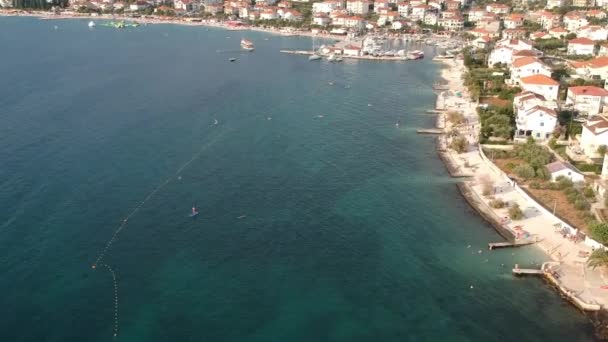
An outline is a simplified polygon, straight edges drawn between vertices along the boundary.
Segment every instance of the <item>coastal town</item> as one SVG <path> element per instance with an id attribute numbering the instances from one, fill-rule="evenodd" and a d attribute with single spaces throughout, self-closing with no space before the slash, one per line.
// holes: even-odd
<path id="1" fill-rule="evenodd" d="M 226 27 L 235 30 L 258 29 L 288 35 L 305 35 L 336 38 L 338 44 L 294 53 L 329 56 L 335 61 L 344 58 L 398 60 L 423 58 L 423 51 L 381 51 L 372 44 L 377 37 L 414 41 L 438 47 L 435 59 L 443 64 L 442 79 L 434 85 L 439 98 L 432 113 L 437 115 L 438 150 L 453 176 L 464 179 L 459 188 L 469 202 L 509 240 L 508 244 L 488 246 L 512 247 L 532 243 L 544 250 L 548 257 L 543 265 L 513 265 L 513 274 L 540 274 L 581 310 L 593 313 L 599 336 L 608 337 L 608 319 L 600 313 L 608 309 L 608 68 L 608 1 L 569 0 L 476 2 L 448 0 L 373 1 L 359 0 L 290 1 L 210 0 L 156 0 L 144 1 L 84 0 L 38 5 L 17 0 L 0 0 L 0 15 L 36 15 L 48 18 L 98 18 L 126 20 L 153 24 L 165 22 Z M 246 49 L 253 50 L 253 42 L 245 41 Z"/>

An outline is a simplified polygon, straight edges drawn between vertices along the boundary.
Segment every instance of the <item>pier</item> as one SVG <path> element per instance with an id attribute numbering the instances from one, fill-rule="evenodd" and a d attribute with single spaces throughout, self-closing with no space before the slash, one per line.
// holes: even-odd
<path id="1" fill-rule="evenodd" d="M 383 61 L 411 61 L 415 60 L 404 56 L 387 56 L 375 57 L 370 55 L 358 56 L 342 55 L 344 54 L 340 55 L 340 57 L 344 59 L 366 60 Z M 299 50 L 280 50 L 281 53 L 300 55 L 313 55 L 313 51 Z"/>
<path id="2" fill-rule="evenodd" d="M 526 269 L 517 267 L 517 264 L 516 267 L 512 269 L 513 274 L 517 276 L 536 275 L 543 275 L 544 273 L 544 271 L 540 269 Z"/>
<path id="3" fill-rule="evenodd" d="M 489 250 L 491 250 L 501 248 L 510 248 L 519 247 L 536 243 L 536 241 L 526 240 L 527 241 L 511 242 L 501 242 L 489 243 L 488 246 Z"/>
<path id="4" fill-rule="evenodd" d="M 419 134 L 443 134 L 445 133 L 443 129 L 433 128 L 429 128 L 427 129 L 423 128 L 419 128 L 415 131 Z"/>

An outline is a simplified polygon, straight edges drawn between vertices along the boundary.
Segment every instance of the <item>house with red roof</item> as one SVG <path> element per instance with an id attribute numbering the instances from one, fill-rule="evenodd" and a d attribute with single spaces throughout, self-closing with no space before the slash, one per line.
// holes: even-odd
<path id="1" fill-rule="evenodd" d="M 510 11 L 510 7 L 507 5 L 499 3 L 491 3 L 486 6 L 486 11 L 491 13 L 500 14 L 508 14 Z"/>
<path id="2" fill-rule="evenodd" d="M 581 136 L 579 140 L 580 146 L 586 155 L 591 158 L 601 157 L 597 152 L 598 147 L 603 145 L 608 147 L 608 119 L 602 115 L 589 118 L 586 123 L 583 124 Z"/>
<path id="3" fill-rule="evenodd" d="M 588 25 L 589 24 L 586 17 L 582 12 L 573 11 L 565 14 L 563 18 L 564 25 L 567 30 L 571 32 L 575 32 L 580 28 Z"/>
<path id="4" fill-rule="evenodd" d="M 604 19 L 608 17 L 608 15 L 603 10 L 597 9 L 591 9 L 593 10 L 589 10 L 585 13 L 587 17 L 600 19 Z"/>
<path id="5" fill-rule="evenodd" d="M 561 27 L 555 27 L 550 29 L 549 28 L 548 32 L 553 38 L 562 39 L 567 35 L 569 34 L 569 31 Z"/>
<path id="6" fill-rule="evenodd" d="M 567 47 L 567 55 L 594 55 L 595 46 L 595 42 L 588 38 L 576 38 L 569 41 Z"/>
<path id="7" fill-rule="evenodd" d="M 520 87 L 524 90 L 533 92 L 543 96 L 546 99 L 552 101 L 557 101 L 558 97 L 559 89 L 559 82 L 555 81 L 551 77 L 541 74 L 530 75 L 532 76 L 520 77 L 519 83 Z"/>
<path id="8" fill-rule="evenodd" d="M 488 36 L 481 36 L 471 42 L 471 46 L 472 45 L 475 47 L 480 49 L 484 49 L 489 46 L 489 45 L 492 41 L 492 39 Z"/>
<path id="9" fill-rule="evenodd" d="M 514 29 L 522 26 L 524 21 L 524 15 L 520 14 L 512 14 L 505 18 L 503 22 L 506 29 Z"/>
<path id="10" fill-rule="evenodd" d="M 484 9 L 477 7 L 472 7 L 468 12 L 468 20 L 471 22 L 476 22 L 478 21 L 487 14 L 487 11 Z"/>
<path id="11" fill-rule="evenodd" d="M 580 28 L 577 32 L 577 38 L 586 38 L 590 39 L 594 41 L 602 41 L 608 39 L 608 30 L 604 27 L 597 25 L 588 25 Z"/>
<path id="12" fill-rule="evenodd" d="M 538 40 L 549 39 L 553 37 L 548 33 L 540 31 L 541 32 L 535 32 L 531 34 L 530 35 L 530 39 L 535 41 Z"/>
<path id="13" fill-rule="evenodd" d="M 566 105 L 570 106 L 582 114 L 591 115 L 602 113 L 604 105 L 608 102 L 608 90 L 599 87 L 591 86 L 576 86 L 574 87 L 569 87 L 567 94 Z"/>
<path id="14" fill-rule="evenodd" d="M 539 17 L 538 21 L 545 30 L 548 30 L 552 28 L 557 27 L 561 24 L 561 19 L 560 15 L 549 12 L 542 12 Z"/>
<path id="15" fill-rule="evenodd" d="M 521 77 L 526 77 L 534 75 L 544 75 L 550 77 L 552 73 L 551 68 L 545 64 L 535 57 L 521 57 L 514 60 L 512 64 L 510 69 L 511 73 L 511 79 L 510 77 L 511 84 L 519 85 Z"/>
<path id="16" fill-rule="evenodd" d="M 504 29 L 502 33 L 502 38 L 507 39 L 522 39 L 526 37 L 527 31 L 523 29 Z"/>

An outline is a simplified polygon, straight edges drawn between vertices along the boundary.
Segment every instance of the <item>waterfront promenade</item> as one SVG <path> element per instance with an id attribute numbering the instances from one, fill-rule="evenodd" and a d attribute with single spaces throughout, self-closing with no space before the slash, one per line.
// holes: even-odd
<path id="1" fill-rule="evenodd" d="M 493 221 L 508 222 L 500 226 L 512 234 L 516 234 L 516 227 L 521 227 L 539 240 L 537 245 L 547 254 L 547 258 L 559 263 L 554 269 L 559 277 L 548 277 L 551 281 L 555 280 L 557 286 L 563 294 L 571 299 L 574 297 L 594 308 L 598 304 L 605 308 L 608 303 L 608 290 L 601 287 L 608 284 L 608 274 L 599 268 L 593 270 L 586 265 L 587 258 L 579 256 L 592 252 L 592 248 L 582 243 L 575 243 L 563 237 L 556 230 L 555 225 L 560 219 L 543 211 L 541 205 L 531 201 L 515 189 L 512 182 L 480 152 L 478 141 L 480 126 L 476 109 L 476 104 L 468 100 L 468 93 L 462 81 L 462 76 L 466 70 L 461 60 L 442 61 L 447 67 L 442 70 L 442 76 L 448 83 L 450 90 L 439 96 L 438 105 L 446 111 L 458 111 L 463 114 L 468 124 L 454 128 L 469 140 L 468 152 L 459 154 L 452 150 L 445 148 L 444 157 L 452 164 L 451 168 L 459 173 L 475 175 L 463 183 L 470 201 L 480 211 L 492 216 Z M 493 184 L 495 192 L 494 198 L 500 199 L 510 204 L 517 203 L 525 214 L 524 220 L 508 221 L 508 209 L 496 209 L 489 207 L 490 198 L 482 196 L 482 180 Z M 443 113 L 437 121 L 445 125 L 447 130 L 453 129 Z M 447 134 L 440 143 L 444 146 L 450 145 Z M 541 265 L 534 265 L 528 265 L 539 269 Z M 456 96 L 457 92 L 463 96 Z"/>

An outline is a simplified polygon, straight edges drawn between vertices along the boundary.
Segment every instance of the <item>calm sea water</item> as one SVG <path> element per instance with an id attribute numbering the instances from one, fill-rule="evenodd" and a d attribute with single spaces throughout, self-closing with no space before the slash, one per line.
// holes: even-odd
<path id="1" fill-rule="evenodd" d="M 333 64 L 278 53 L 281 48 L 309 49 L 311 39 L 280 37 L 259 33 L 161 25 L 119 30 L 100 27 L 88 29 L 85 21 L 46 21 L 22 18 L 0 18 L 0 286 L 0 341 L 112 341 L 114 325 L 114 290 L 111 274 L 104 267 L 90 268 L 120 223 L 154 190 L 166 182 L 130 219 L 102 260 L 114 269 L 118 280 L 118 341 L 592 341 L 591 327 L 587 320 L 538 279 L 514 279 L 508 271 L 515 262 L 528 266 L 545 258 L 533 248 L 487 252 L 487 243 L 501 238 L 466 206 L 435 154 L 433 138 L 415 135 L 415 127 L 432 125 L 433 118 L 422 112 L 433 107 L 432 85 L 438 74 L 438 66 L 428 59 L 420 62 L 396 63 L 348 62 Z M 239 52 L 239 39 L 245 37 L 256 42 L 255 53 Z M 201 213 L 194 219 L 187 217 L 193 204 Z"/>

